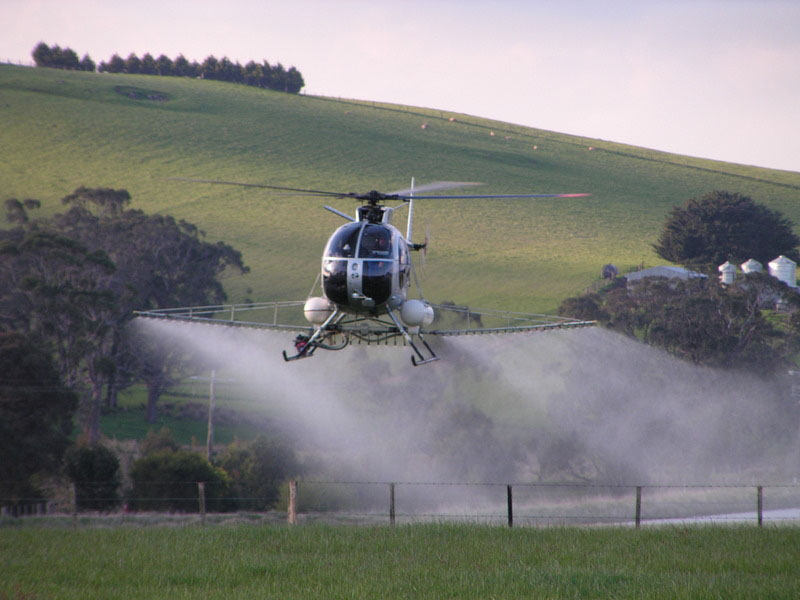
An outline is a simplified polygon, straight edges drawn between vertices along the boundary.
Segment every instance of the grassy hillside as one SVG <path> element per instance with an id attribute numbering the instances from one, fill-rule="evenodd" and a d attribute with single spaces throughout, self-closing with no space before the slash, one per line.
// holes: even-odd
<path id="1" fill-rule="evenodd" d="M 449 300 L 508 310 L 552 311 L 561 299 L 582 290 L 598 276 L 603 263 L 613 262 L 623 270 L 638 263 L 660 263 L 650 248 L 671 206 L 716 188 L 745 193 L 800 222 L 800 173 L 784 172 L 690 158 L 431 110 L 290 95 L 210 81 L 58 71 L 0 65 L 0 196 L 41 199 L 49 213 L 59 209 L 59 199 L 80 185 L 125 188 L 133 195 L 134 205 L 147 211 L 168 213 L 197 223 L 212 240 L 221 239 L 242 250 L 252 274 L 227 280 L 231 301 L 251 299 L 280 300 L 305 298 L 317 274 L 323 243 L 342 219 L 322 210 L 320 200 L 284 196 L 256 190 L 167 181 L 168 176 L 208 178 L 342 191 L 392 190 L 408 187 L 409 181 L 462 180 L 486 182 L 480 192 L 592 192 L 589 199 L 419 202 L 417 231 L 421 238 L 427 226 L 432 238 L 424 279 L 425 294 L 433 301 Z M 355 208 L 347 200 L 331 203 L 350 214 Z"/>

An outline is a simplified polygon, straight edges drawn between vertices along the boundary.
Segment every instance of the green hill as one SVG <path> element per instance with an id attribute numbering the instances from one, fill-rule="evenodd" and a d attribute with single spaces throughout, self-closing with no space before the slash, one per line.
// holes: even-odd
<path id="1" fill-rule="evenodd" d="M 212 240 L 221 239 L 242 250 L 252 273 L 226 281 L 231 301 L 302 299 L 308 293 L 318 273 L 320 257 L 326 238 L 343 220 L 321 209 L 320 200 L 286 196 L 258 190 L 168 181 L 169 177 L 208 178 L 341 191 L 394 190 L 408 187 L 410 181 L 457 180 L 486 182 L 480 193 L 592 192 L 591 198 L 499 201 L 419 201 L 416 216 L 418 238 L 429 228 L 432 241 L 425 268 L 424 289 L 431 301 L 452 300 L 480 307 L 527 311 L 552 311 L 562 298 L 579 292 L 597 278 L 602 265 L 611 261 L 623 270 L 639 263 L 660 264 L 651 247 L 671 206 L 717 188 L 744 193 L 800 222 L 800 174 L 691 158 L 433 110 L 283 94 L 224 83 L 173 78 L 69 72 L 2 65 L 0 69 L 0 193 L 4 197 L 39 198 L 48 212 L 59 210 L 59 199 L 79 186 L 125 188 L 133 194 L 135 208 L 172 214 L 198 224 Z M 349 214 L 355 209 L 347 200 L 330 203 Z"/>

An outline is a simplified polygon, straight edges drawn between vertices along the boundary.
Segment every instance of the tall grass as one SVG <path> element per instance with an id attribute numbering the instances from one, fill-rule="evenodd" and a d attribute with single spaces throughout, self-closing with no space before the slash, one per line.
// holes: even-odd
<path id="1" fill-rule="evenodd" d="M 68 529 L 4 529 L 0 541 L 1 573 L 0 598 L 226 598 L 671 598 L 797 598 L 800 592 L 796 561 L 800 547 L 800 530 L 795 528 L 759 529 L 748 527 L 675 527 L 641 530 L 564 528 L 514 529 L 459 525 L 418 525 L 395 527 L 308 527 L 255 526 L 166 528 Z"/>
<path id="2" fill-rule="evenodd" d="M 154 212 L 166 212 L 199 224 L 211 239 L 222 239 L 242 250 L 253 272 L 225 280 L 231 299 L 304 299 L 317 275 L 323 244 L 341 219 L 322 210 L 318 200 L 273 194 L 254 190 L 168 181 L 175 176 L 271 183 L 284 186 L 349 191 L 405 189 L 413 175 L 420 182 L 442 179 L 486 182 L 485 192 L 592 192 L 589 199 L 419 202 L 417 213 L 420 237 L 428 227 L 432 237 L 425 273 L 425 293 L 434 301 L 450 300 L 482 307 L 538 312 L 550 311 L 566 296 L 577 293 L 597 278 L 604 263 L 613 262 L 623 269 L 636 264 L 659 262 L 650 248 L 671 206 L 716 188 L 746 193 L 800 222 L 800 174 L 701 160 L 433 110 L 283 94 L 217 82 L 158 77 L 83 73 L 0 65 L 0 122 L 5 142 L 0 148 L 0 182 L 3 196 L 43 199 L 46 213 L 59 209 L 58 200 L 80 185 L 126 188 L 132 193 L 135 206 Z M 125 93 L 132 88 L 167 98 L 149 101 L 144 93 L 132 98 Z M 348 200 L 330 203 L 349 214 L 354 208 Z"/>

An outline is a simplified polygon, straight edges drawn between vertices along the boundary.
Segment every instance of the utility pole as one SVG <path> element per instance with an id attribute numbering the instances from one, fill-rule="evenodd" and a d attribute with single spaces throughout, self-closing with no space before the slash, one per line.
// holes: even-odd
<path id="1" fill-rule="evenodd" d="M 212 369 L 211 373 L 209 391 L 208 422 L 206 451 L 207 449 L 207 460 L 210 461 L 211 457 L 214 435 L 213 413 L 214 413 L 216 401 L 215 391 L 216 375 L 216 370 Z"/>

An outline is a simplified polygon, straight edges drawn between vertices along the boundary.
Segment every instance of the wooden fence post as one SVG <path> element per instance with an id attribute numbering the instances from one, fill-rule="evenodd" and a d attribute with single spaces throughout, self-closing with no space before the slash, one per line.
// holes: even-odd
<path id="1" fill-rule="evenodd" d="M 206 458 L 210 461 L 213 449 L 214 439 L 214 415 L 216 400 L 215 383 L 216 385 L 216 370 L 212 368 L 211 373 L 209 389 L 208 417 L 207 424 Z"/>
<path id="2" fill-rule="evenodd" d="M 198 489 L 198 493 L 199 509 L 202 524 L 205 524 L 206 514 L 206 503 L 205 486 L 205 482 L 197 482 Z"/>
<path id="3" fill-rule="evenodd" d="M 763 486 L 757 486 L 757 518 L 758 526 L 761 527 L 763 526 Z"/>
<path id="4" fill-rule="evenodd" d="M 297 480 L 290 480 L 289 485 L 288 517 L 288 525 L 297 525 Z"/>
<path id="5" fill-rule="evenodd" d="M 513 504 L 512 489 L 512 485 L 508 484 L 507 487 L 507 514 L 508 526 L 513 528 Z"/>
<path id="6" fill-rule="evenodd" d="M 390 503 L 389 513 L 390 521 L 390 525 L 395 525 L 395 519 L 396 515 L 395 510 L 395 483 L 389 483 Z"/>
<path id="7" fill-rule="evenodd" d="M 636 486 L 636 494 L 635 517 L 635 527 L 640 529 L 641 523 L 642 486 Z"/>

